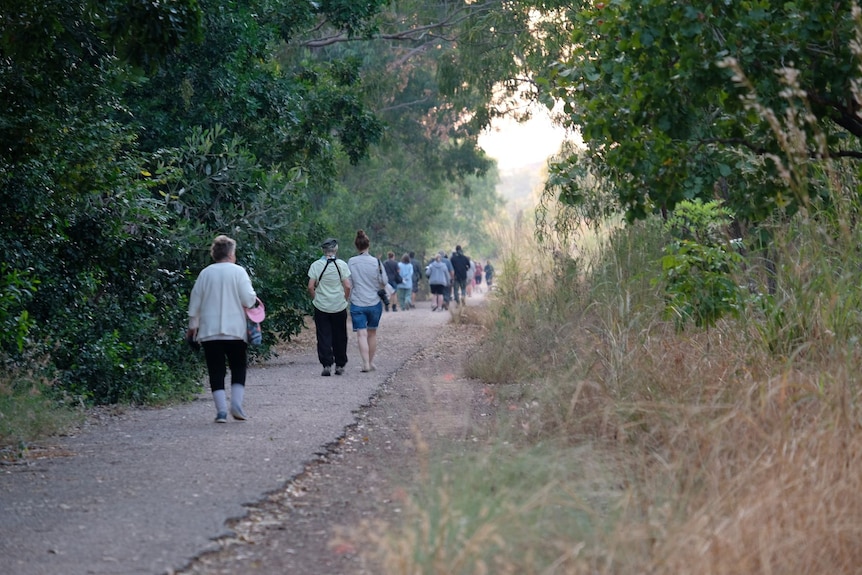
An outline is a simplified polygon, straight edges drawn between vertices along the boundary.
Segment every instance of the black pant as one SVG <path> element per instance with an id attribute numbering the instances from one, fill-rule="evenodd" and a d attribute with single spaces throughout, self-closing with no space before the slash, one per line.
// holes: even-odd
<path id="1" fill-rule="evenodd" d="M 456 275 L 454 282 L 454 297 L 455 301 L 460 303 L 461 300 L 466 298 L 466 287 L 467 281 L 466 277 L 462 278 L 458 278 Z M 458 296 L 460 291 L 460 297 Z"/>
<path id="2" fill-rule="evenodd" d="M 347 362 L 347 350 L 348 338 L 346 321 L 347 317 L 347 309 L 334 313 L 327 313 L 314 308 L 314 319 L 316 330 L 318 358 L 322 366 L 331 366 L 334 362 L 336 366 L 345 366 Z"/>
<path id="3" fill-rule="evenodd" d="M 212 340 L 202 342 L 209 376 L 211 391 L 224 390 L 226 370 L 225 361 L 226 357 L 231 373 L 231 384 L 245 384 L 247 364 L 247 345 L 245 341 L 239 340 Z"/>

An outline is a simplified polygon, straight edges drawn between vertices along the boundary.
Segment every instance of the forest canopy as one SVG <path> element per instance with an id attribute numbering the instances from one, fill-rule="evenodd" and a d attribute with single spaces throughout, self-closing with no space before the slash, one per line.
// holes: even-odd
<path id="1" fill-rule="evenodd" d="M 492 247 L 477 229 L 500 213 L 501 201 L 494 191 L 495 163 L 477 146 L 477 138 L 498 116 L 526 117 L 523 98 L 559 111 L 558 120 L 583 135 L 584 148 L 566 147 L 551 168 L 545 201 L 577 209 L 559 213 L 591 220 L 624 212 L 630 221 L 673 210 L 682 201 L 719 199 L 732 211 L 734 222 L 748 225 L 836 202 L 836 194 L 855 189 L 860 155 L 858 11 L 850 1 L 668 3 L 660 0 L 427 2 L 251 0 L 110 0 L 106 1 L 0 0 L 0 191 L 4 207 L 0 228 L 6 251 L 0 269 L 0 352 L 10 373 L 33 366 L 58 390 L 88 402 L 153 402 L 191 391 L 199 375 L 198 361 L 181 346 L 187 298 L 194 276 L 208 261 L 208 244 L 218 232 L 237 238 L 240 258 L 268 306 L 267 342 L 296 334 L 308 309 L 303 276 L 319 238 L 335 234 L 345 246 L 358 228 L 366 229 L 379 251 L 435 250 L 448 232 L 465 235 L 461 243 L 491 256 Z M 822 161 L 841 161 L 843 186 Z"/>
<path id="2" fill-rule="evenodd" d="M 195 275 L 209 262 L 208 249 L 212 237 L 224 232 L 238 240 L 239 263 L 247 268 L 270 311 L 266 324 L 268 344 L 297 333 L 308 310 L 304 274 L 320 239 L 335 232 L 346 246 L 357 228 L 367 229 L 379 248 L 423 251 L 439 229 L 494 214 L 500 205 L 492 186 L 482 183 L 494 164 L 475 144 L 483 124 L 466 121 L 468 108 L 480 109 L 491 97 L 478 88 L 464 95 L 441 82 L 440 63 L 457 61 L 457 44 L 444 36 L 474 11 L 454 3 L 391 5 L 383 2 L 178 0 L 166 2 L 135 0 L 64 2 L 56 0 L 0 2 L 0 192 L 4 206 L 0 228 L 6 251 L 0 271 L 0 351 L 10 375 L 39 365 L 39 376 L 68 396 L 95 403 L 160 401 L 193 390 L 200 375 L 198 360 L 182 347 L 187 298 Z M 461 199 L 476 202 L 473 213 L 454 209 Z"/>

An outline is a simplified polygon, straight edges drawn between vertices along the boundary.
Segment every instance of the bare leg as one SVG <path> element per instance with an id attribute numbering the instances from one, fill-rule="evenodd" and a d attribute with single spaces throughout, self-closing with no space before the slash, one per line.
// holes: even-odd
<path id="1" fill-rule="evenodd" d="M 362 371 L 370 371 L 369 345 L 369 330 L 365 329 L 358 329 L 356 332 L 358 345 L 362 363 Z"/>
<path id="2" fill-rule="evenodd" d="M 367 332 L 368 358 L 368 365 L 372 371 L 376 369 L 376 367 L 373 361 L 376 353 L 377 343 L 377 329 L 368 329 Z"/>

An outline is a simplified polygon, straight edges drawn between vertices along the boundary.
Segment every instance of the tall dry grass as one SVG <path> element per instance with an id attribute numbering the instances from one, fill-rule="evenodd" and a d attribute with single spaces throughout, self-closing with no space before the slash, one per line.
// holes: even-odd
<path id="1" fill-rule="evenodd" d="M 538 266 L 521 258 L 525 240 L 505 258 L 488 317 L 489 336 L 469 365 L 486 381 L 519 385 L 513 411 L 503 410 L 500 437 L 466 457 L 430 456 L 430 471 L 410 494 L 403 525 L 390 526 L 374 547 L 387 573 L 855 573 L 862 562 L 859 527 L 862 523 L 862 437 L 859 427 L 860 328 L 858 270 L 862 268 L 862 256 L 855 253 L 856 229 L 842 240 L 831 223 L 808 216 L 798 218 L 776 236 L 778 290 L 770 307 L 756 296 L 740 320 L 724 319 L 707 333 L 690 327 L 681 332 L 663 318 L 657 260 L 663 240 L 660 228 L 649 223 L 609 234 L 588 260 L 561 262 L 550 256 Z M 542 250 L 528 250 L 533 261 Z"/>
<path id="2" fill-rule="evenodd" d="M 769 120 L 786 156 L 771 158 L 802 210 L 768 225 L 772 238 L 768 256 L 774 265 L 763 268 L 764 259 L 750 257 L 738 285 L 756 287 L 739 318 L 724 318 L 707 332 L 690 325 L 680 332 L 663 314 L 659 258 L 666 239 L 658 222 L 610 230 L 561 257 L 546 253 L 523 229 L 498 240 L 507 247 L 488 317 L 488 337 L 470 363 L 471 374 L 491 383 L 517 384 L 519 392 L 506 398 L 513 410 L 501 409 L 498 437 L 463 457 L 428 455 L 427 472 L 411 491 L 404 522 L 378 534 L 377 558 L 390 574 L 516 573 L 521 574 L 692 574 L 858 573 L 862 567 L 862 442 L 860 395 L 862 312 L 862 231 L 856 167 L 821 155 L 815 166 L 807 151 L 827 140 L 815 134 L 815 142 L 798 141 L 805 133 L 795 122 L 811 122 L 805 102 L 792 101 L 782 116 L 759 108 L 752 94 L 751 108 Z M 767 294 L 763 278 L 769 278 L 776 289 Z M 862 12 L 853 11 L 862 31 Z M 787 71 L 789 87 L 796 76 Z"/>

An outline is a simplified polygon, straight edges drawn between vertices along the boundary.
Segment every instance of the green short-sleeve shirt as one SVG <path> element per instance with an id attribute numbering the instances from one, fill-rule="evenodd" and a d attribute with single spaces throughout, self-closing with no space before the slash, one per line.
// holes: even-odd
<path id="1" fill-rule="evenodd" d="M 308 271 L 308 277 L 316 280 L 320 278 L 315 290 L 315 296 L 313 300 L 313 305 L 322 312 L 331 313 L 339 312 L 347 308 L 348 302 L 345 298 L 342 281 L 350 277 L 350 271 L 347 263 L 340 259 L 334 259 L 327 265 L 327 259 L 323 257 L 312 263 Z"/>

